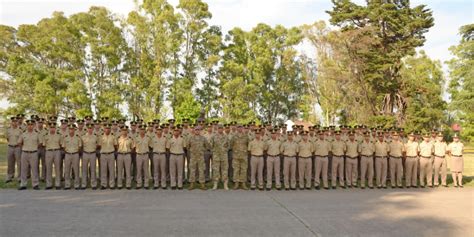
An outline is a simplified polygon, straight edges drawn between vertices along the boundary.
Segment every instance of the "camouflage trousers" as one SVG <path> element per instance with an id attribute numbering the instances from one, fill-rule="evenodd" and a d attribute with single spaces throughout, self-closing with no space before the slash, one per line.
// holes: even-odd
<path id="1" fill-rule="evenodd" d="M 193 183 L 194 182 L 196 181 L 196 175 L 198 171 L 198 177 L 199 183 L 204 184 L 205 182 L 205 165 L 204 154 L 190 154 L 189 174 L 189 182 Z"/>
<path id="2" fill-rule="evenodd" d="M 233 178 L 234 182 L 245 182 L 247 181 L 247 177 L 248 163 L 247 154 L 243 154 L 245 155 L 242 157 L 236 157 L 235 154 L 232 161 L 233 171 Z"/>
<path id="3" fill-rule="evenodd" d="M 216 182 L 220 180 L 225 181 L 229 180 L 228 179 L 228 164 L 227 153 L 225 154 L 220 156 L 215 154 L 213 156 L 212 164 L 213 180 Z"/>

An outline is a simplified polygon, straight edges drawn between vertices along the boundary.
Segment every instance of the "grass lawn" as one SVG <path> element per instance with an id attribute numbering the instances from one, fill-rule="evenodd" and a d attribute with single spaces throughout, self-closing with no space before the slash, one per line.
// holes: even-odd
<path id="1" fill-rule="evenodd" d="M 464 176 L 463 181 L 465 187 L 474 187 L 474 146 L 471 144 L 465 149 L 466 153 L 464 157 Z M 0 189 L 7 188 L 17 188 L 19 184 L 15 182 L 5 183 L 6 176 L 7 170 L 7 162 L 6 158 L 7 152 L 7 145 L 4 143 L 0 143 Z M 452 185 L 452 180 L 451 175 L 448 171 L 448 184 Z M 40 187 L 44 189 L 44 182 L 41 182 Z M 206 186 L 210 187 L 213 185 L 209 184 Z"/>

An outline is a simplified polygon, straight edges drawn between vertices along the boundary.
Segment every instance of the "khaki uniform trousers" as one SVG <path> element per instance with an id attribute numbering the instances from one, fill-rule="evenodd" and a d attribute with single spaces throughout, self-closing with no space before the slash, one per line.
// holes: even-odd
<path id="1" fill-rule="evenodd" d="M 323 182 L 323 186 L 324 188 L 328 188 L 328 164 L 329 164 L 327 156 L 316 156 L 315 161 L 315 172 L 316 170 L 315 177 L 315 186 L 320 186 L 320 178 L 322 178 Z"/>
<path id="2" fill-rule="evenodd" d="M 284 177 L 284 184 L 286 189 L 290 189 L 288 188 L 295 189 L 296 187 L 296 158 L 294 157 L 285 156 L 284 159 L 284 165 L 283 169 Z"/>
<path id="3" fill-rule="evenodd" d="M 441 172 L 441 184 L 445 186 L 447 184 L 446 179 L 447 181 L 447 162 L 445 158 L 446 157 L 441 157 L 435 156 L 434 165 L 434 185 L 437 186 L 439 185 L 439 177 Z"/>
<path id="4" fill-rule="evenodd" d="M 28 174 L 31 169 L 32 174 L 31 177 L 32 182 L 32 186 L 34 187 L 39 185 L 38 166 L 38 155 L 37 151 L 22 151 L 21 154 L 21 182 L 20 186 L 22 187 L 26 187 L 27 185 Z"/>
<path id="5" fill-rule="evenodd" d="M 419 159 L 418 156 L 412 156 L 414 157 L 407 156 L 405 160 L 405 182 L 407 187 L 410 186 L 415 187 L 417 186 L 418 166 Z"/>
<path id="6" fill-rule="evenodd" d="M 350 157 L 346 156 L 345 169 L 346 185 L 351 186 L 357 186 L 358 170 L 358 158 L 356 157 Z"/>
<path id="7" fill-rule="evenodd" d="M 387 157 L 376 157 L 375 160 L 375 165 L 376 179 L 376 183 L 378 187 L 386 187 L 387 173 L 387 167 L 388 163 L 387 161 Z"/>
<path id="8" fill-rule="evenodd" d="M 96 156 L 96 152 L 95 151 L 93 152 L 83 152 L 82 165 L 82 188 L 86 188 L 87 186 L 88 177 L 89 177 L 90 183 L 92 188 L 93 188 L 97 187 L 96 166 L 96 160 L 97 160 Z M 90 171 L 90 176 L 88 175 L 89 173 Z"/>
<path id="9" fill-rule="evenodd" d="M 161 186 L 162 188 L 166 188 L 166 154 L 164 153 L 153 153 L 153 163 L 154 169 L 153 167 L 154 172 L 153 175 L 154 183 L 154 187 L 159 187 L 161 181 Z"/>
<path id="10" fill-rule="evenodd" d="M 422 157 L 421 156 L 419 166 L 420 164 L 420 184 L 421 186 L 425 186 L 425 181 L 426 181 L 428 186 L 432 186 L 432 162 L 431 157 L 426 157 L 428 158 Z"/>
<path id="11" fill-rule="evenodd" d="M 52 180 L 53 169 L 53 165 L 54 163 L 55 179 L 55 184 L 56 188 L 61 186 L 60 167 L 60 163 L 62 162 L 60 149 L 55 149 L 57 150 L 47 150 L 45 153 L 46 178 L 46 187 L 52 187 L 53 183 Z"/>
<path id="12" fill-rule="evenodd" d="M 263 156 L 253 156 L 252 154 L 251 159 L 251 188 L 256 188 L 256 178 L 258 175 L 258 186 L 259 188 L 263 188 L 264 187 L 263 178 L 263 173 L 264 161 Z"/>
<path id="13" fill-rule="evenodd" d="M 149 163 L 149 157 L 148 153 L 141 154 L 137 153 L 136 158 L 137 176 L 137 180 L 136 180 L 138 188 L 145 187 L 145 188 L 149 187 L 150 172 Z M 180 166 L 181 170 L 181 175 L 183 175 L 183 170 Z"/>
<path id="14" fill-rule="evenodd" d="M 337 156 L 333 155 L 332 157 L 332 161 L 331 180 L 332 187 L 336 187 L 337 183 L 337 178 L 339 175 L 339 186 L 344 186 L 344 160 L 343 156 Z"/>
<path id="15" fill-rule="evenodd" d="M 170 179 L 171 187 L 174 188 L 177 186 L 178 188 L 182 188 L 183 186 L 183 173 L 184 159 L 183 154 L 170 154 L 170 162 L 169 166 L 170 170 Z M 138 162 L 138 156 L 137 158 L 137 164 Z"/>
<path id="16" fill-rule="evenodd" d="M 272 156 L 268 155 L 267 158 L 266 162 L 267 170 L 267 187 L 268 189 L 272 188 L 272 183 L 273 175 L 274 173 L 275 181 L 275 185 L 277 189 L 281 188 L 280 171 L 280 157 L 279 155 L 275 156 Z"/>
<path id="17" fill-rule="evenodd" d="M 307 188 L 311 188 L 312 166 L 312 161 L 311 157 L 299 157 L 298 162 L 299 185 L 299 188 L 302 189 Z M 306 179 L 306 183 L 305 185 L 305 181 Z"/>
<path id="18" fill-rule="evenodd" d="M 78 152 L 76 153 L 65 153 L 64 168 L 65 184 L 65 188 L 70 188 L 71 186 L 71 172 L 74 172 L 74 187 L 79 189 L 80 185 L 80 174 L 79 165 L 80 161 L 79 157 L 79 153 Z"/>
<path id="19" fill-rule="evenodd" d="M 111 153 L 101 153 L 100 156 L 100 168 L 101 186 L 103 187 L 107 187 L 107 180 L 110 187 L 111 188 L 115 188 L 115 161 L 114 154 L 113 152 Z"/>
<path id="20" fill-rule="evenodd" d="M 16 163 L 17 173 L 17 178 L 20 179 L 21 175 L 21 150 L 20 146 L 10 146 L 9 144 L 8 148 L 7 157 L 7 167 L 8 165 L 7 172 L 7 181 L 13 180 L 15 172 L 15 165 Z"/>
<path id="21" fill-rule="evenodd" d="M 402 187 L 402 179 L 403 173 L 402 158 L 400 157 L 390 157 L 389 159 L 390 171 L 390 175 L 391 187 L 396 187 L 394 186 Z"/>
<path id="22" fill-rule="evenodd" d="M 373 187 L 374 169 L 374 158 L 371 156 L 361 156 L 361 187 L 363 187 L 363 189 L 366 185 L 366 177 L 368 181 L 368 187 Z"/>
<path id="23" fill-rule="evenodd" d="M 124 172 L 125 174 L 125 179 L 126 187 L 129 188 L 131 187 L 131 182 L 132 178 L 131 173 L 131 154 L 129 153 L 118 153 L 117 158 L 117 187 L 122 189 L 124 177 Z M 140 180 L 142 179 L 138 180 L 137 179 L 137 183 L 142 181 Z"/>

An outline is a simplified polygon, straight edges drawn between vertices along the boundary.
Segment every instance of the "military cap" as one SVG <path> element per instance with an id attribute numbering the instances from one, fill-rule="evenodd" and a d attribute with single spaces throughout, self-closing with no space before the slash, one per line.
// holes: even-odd
<path id="1" fill-rule="evenodd" d="M 431 131 L 431 133 L 437 133 L 437 129 L 433 128 Z"/>
<path id="2" fill-rule="evenodd" d="M 76 128 L 75 124 L 69 124 L 67 127 L 71 129 L 75 129 Z"/>
<path id="3" fill-rule="evenodd" d="M 45 119 L 43 118 L 39 118 L 38 117 L 37 122 L 41 123 L 45 122 Z"/>
<path id="4" fill-rule="evenodd" d="M 459 136 L 456 132 L 453 136 L 453 138 L 459 138 Z"/>
<path id="5" fill-rule="evenodd" d="M 62 119 L 59 121 L 63 124 L 64 123 L 68 123 L 68 120 L 66 119 Z"/>
<path id="6" fill-rule="evenodd" d="M 130 124 L 132 126 L 136 126 L 137 124 L 137 122 L 135 121 L 131 121 Z"/>
<path id="7" fill-rule="evenodd" d="M 176 124 L 175 126 L 175 130 L 177 127 L 177 129 L 181 129 L 183 127 L 182 124 Z"/>
<path id="8" fill-rule="evenodd" d="M 138 127 L 140 128 L 138 129 L 145 129 L 148 127 L 144 124 L 140 124 Z"/>
<path id="9" fill-rule="evenodd" d="M 115 124 L 114 125 L 118 123 L 119 122 L 115 119 L 114 118 L 111 122 L 113 123 L 111 124 Z"/>
<path id="10" fill-rule="evenodd" d="M 301 135 L 308 135 L 310 133 L 307 131 L 303 131 L 302 130 Z"/>
<path id="11" fill-rule="evenodd" d="M 212 122 L 207 122 L 206 125 L 208 126 L 212 126 Z"/>
<path id="12" fill-rule="evenodd" d="M 231 120 L 230 125 L 237 125 L 237 122 L 236 121 L 232 121 Z"/>
<path id="13" fill-rule="evenodd" d="M 293 135 L 293 131 L 287 131 L 287 135 Z"/>
<path id="14" fill-rule="evenodd" d="M 154 125 L 154 122 L 152 121 L 150 121 L 146 124 L 150 127 Z"/>
<path id="15" fill-rule="evenodd" d="M 12 121 L 16 121 L 17 119 L 17 117 L 13 116 L 9 119 Z"/>
<path id="16" fill-rule="evenodd" d="M 88 128 L 92 128 L 95 126 L 91 123 L 87 123 L 86 126 Z"/>
<path id="17" fill-rule="evenodd" d="M 223 125 L 225 128 L 230 128 L 230 124 L 227 123 Z"/>
<path id="18" fill-rule="evenodd" d="M 243 127 L 245 128 L 249 128 L 249 124 L 244 124 Z"/>
<path id="19" fill-rule="evenodd" d="M 99 120 L 102 122 L 105 122 L 109 120 L 109 117 L 103 117 Z"/>
<path id="20" fill-rule="evenodd" d="M 298 125 L 294 124 L 296 125 L 292 125 L 293 130 L 294 128 L 298 128 Z"/>
<path id="21" fill-rule="evenodd" d="M 164 128 L 166 128 L 168 127 L 164 124 L 162 124 L 158 127 L 162 129 Z"/>
<path id="22" fill-rule="evenodd" d="M 82 119 L 78 119 L 76 122 L 79 124 L 84 123 L 84 120 Z"/>
<path id="23" fill-rule="evenodd" d="M 213 119 L 212 124 L 216 125 L 220 122 L 218 120 L 214 120 Z"/>
<path id="24" fill-rule="evenodd" d="M 423 132 L 423 137 L 430 137 L 430 133 L 426 132 L 424 134 Z"/>
<path id="25" fill-rule="evenodd" d="M 370 130 L 375 132 L 376 130 L 377 132 L 377 127 L 371 127 Z"/>
<path id="26" fill-rule="evenodd" d="M 218 128 L 223 128 L 225 127 L 221 124 L 218 124 Z"/>
<path id="27" fill-rule="evenodd" d="M 51 127 L 56 127 L 56 123 L 54 122 L 49 122 L 48 125 L 51 129 Z"/>
<path id="28" fill-rule="evenodd" d="M 363 133 L 365 136 L 370 136 L 370 132 L 367 132 L 367 131 Z"/>
<path id="29" fill-rule="evenodd" d="M 91 115 L 87 115 L 83 118 L 86 120 L 92 120 L 92 116 Z"/>
<path id="30" fill-rule="evenodd" d="M 328 127 L 332 130 L 334 130 L 336 126 L 332 125 L 331 125 Z"/>
<path id="31" fill-rule="evenodd" d="M 443 137 L 444 136 L 442 132 L 440 132 L 436 135 L 439 137 Z"/>
<path id="32" fill-rule="evenodd" d="M 315 127 L 314 129 L 314 126 L 309 126 L 309 130 L 312 131 L 314 131 Z"/>
<path id="33" fill-rule="evenodd" d="M 153 119 L 153 121 L 155 124 L 159 124 L 160 123 L 160 119 Z"/>
<path id="34" fill-rule="evenodd" d="M 104 128 L 109 129 L 112 127 L 110 123 L 105 123 L 103 126 Z"/>
<path id="35" fill-rule="evenodd" d="M 25 118 L 25 114 L 21 113 L 16 115 L 18 116 L 16 117 L 21 118 Z"/>
<path id="36" fill-rule="evenodd" d="M 190 121 L 190 119 L 188 118 L 183 118 L 182 121 L 184 123 L 189 123 Z"/>
<path id="37" fill-rule="evenodd" d="M 48 117 L 49 120 L 56 121 L 58 117 L 54 115 Z"/>
<path id="38" fill-rule="evenodd" d="M 137 119 L 137 121 L 136 119 L 137 123 L 141 124 L 142 122 L 143 124 L 143 119 Z"/>
<path id="39" fill-rule="evenodd" d="M 128 127 L 126 126 L 121 126 L 120 128 L 122 131 L 127 130 L 128 130 Z"/>
<path id="40" fill-rule="evenodd" d="M 205 121 L 203 120 L 198 120 L 198 123 L 202 125 L 203 124 L 205 124 Z"/>
<path id="41" fill-rule="evenodd" d="M 390 135 L 395 136 L 399 136 L 398 132 L 392 132 L 392 134 Z"/>
<path id="42" fill-rule="evenodd" d="M 162 125 L 158 125 L 160 126 L 156 126 L 155 130 L 157 131 L 160 130 L 161 132 L 162 128 Z"/>
<path id="43" fill-rule="evenodd" d="M 279 131 L 280 130 L 274 128 L 269 131 L 273 134 L 275 134 L 279 132 Z"/>
<path id="44" fill-rule="evenodd" d="M 383 132 L 388 133 L 386 132 L 390 132 L 390 129 L 383 129 Z"/>
<path id="45" fill-rule="evenodd" d="M 319 129 L 321 126 L 318 124 L 317 124 L 313 126 L 315 129 Z"/>
<path id="46" fill-rule="evenodd" d="M 398 128 L 399 133 L 400 132 L 404 132 L 406 130 L 403 128 Z"/>
<path id="47" fill-rule="evenodd" d="M 336 136 L 337 135 L 341 135 L 341 131 L 339 130 L 338 130 L 334 132 Z"/>
<path id="48" fill-rule="evenodd" d="M 100 122 L 100 120 L 96 119 L 94 119 L 93 122 L 95 124 L 99 124 Z"/>
<path id="49" fill-rule="evenodd" d="M 360 125 L 360 128 L 366 129 L 368 127 L 365 125 Z"/>
<path id="50" fill-rule="evenodd" d="M 355 135 L 355 132 L 352 130 L 351 129 L 348 133 L 350 136 Z"/>
<path id="51" fill-rule="evenodd" d="M 163 124 L 164 128 L 168 128 L 170 126 L 169 123 L 163 123 L 162 126 Z"/>

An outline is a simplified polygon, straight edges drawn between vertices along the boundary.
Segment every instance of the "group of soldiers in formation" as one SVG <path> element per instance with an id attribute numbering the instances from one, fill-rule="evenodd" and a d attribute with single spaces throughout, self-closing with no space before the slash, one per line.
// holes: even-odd
<path id="1" fill-rule="evenodd" d="M 449 159 L 454 187 L 462 187 L 463 155 L 463 145 L 456 134 L 449 146 L 443 139 L 443 134 L 434 130 L 430 133 L 412 132 L 406 135 L 403 128 L 384 129 L 379 127 L 369 129 L 365 125 L 330 127 L 310 126 L 307 131 L 302 125 L 295 125 L 288 132 L 285 125 L 273 125 L 269 122 L 258 125 L 254 122 L 242 125 L 235 122 L 221 124 L 217 121 L 207 122 L 201 121 L 191 124 L 189 119 L 183 119 L 179 125 L 173 118 L 160 124 L 158 118 L 145 124 L 142 120 L 128 122 L 123 119 L 110 120 L 106 116 L 96 121 L 90 115 L 80 120 L 73 117 L 61 119 L 59 129 L 56 116 L 50 116 L 47 120 L 34 115 L 27 121 L 22 113 L 13 117 L 7 130 L 8 150 L 8 166 L 7 183 L 14 180 L 16 163 L 20 191 L 26 188 L 30 177 L 33 189 L 39 189 L 39 180 L 45 180 L 46 189 L 126 188 L 131 189 L 134 182 L 136 189 L 146 188 L 183 189 L 183 182 L 189 182 L 189 189 L 206 189 L 205 183 L 212 180 L 214 190 L 221 181 L 225 190 L 229 190 L 229 179 L 233 181 L 233 189 L 248 189 L 248 180 L 250 180 L 250 189 L 269 190 L 273 188 L 286 190 L 331 188 L 387 188 L 387 175 L 392 188 L 406 188 L 446 186 L 447 166 Z"/>

